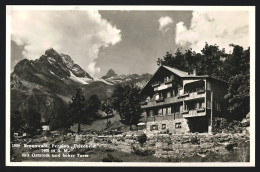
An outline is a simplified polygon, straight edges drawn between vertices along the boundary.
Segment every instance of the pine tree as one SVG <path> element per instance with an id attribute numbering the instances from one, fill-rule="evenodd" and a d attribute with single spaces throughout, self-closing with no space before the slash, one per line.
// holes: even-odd
<path id="1" fill-rule="evenodd" d="M 86 113 L 86 100 L 84 96 L 83 97 L 82 89 L 78 88 L 77 90 L 76 88 L 76 92 L 75 97 L 73 94 L 72 101 L 72 102 L 69 107 L 71 120 L 78 123 L 78 127 L 77 132 L 79 133 L 81 129 L 80 126 L 81 124 L 84 120 L 84 116 Z"/>

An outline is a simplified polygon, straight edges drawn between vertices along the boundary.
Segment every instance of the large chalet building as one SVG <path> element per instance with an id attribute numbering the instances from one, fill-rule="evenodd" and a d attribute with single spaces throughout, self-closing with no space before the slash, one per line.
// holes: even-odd
<path id="1" fill-rule="evenodd" d="M 226 105 L 224 97 L 227 89 L 227 83 L 223 81 L 207 75 L 197 75 L 195 69 L 192 74 L 170 67 L 161 65 L 152 77 L 143 88 L 140 93 L 141 94 L 147 96 L 146 101 L 141 103 L 141 106 L 145 113 L 146 130 L 150 131 L 157 130 L 161 131 L 164 130 L 170 133 L 204 132 L 212 132 L 215 127 L 219 127 L 221 121 L 215 120 L 226 115 Z"/>

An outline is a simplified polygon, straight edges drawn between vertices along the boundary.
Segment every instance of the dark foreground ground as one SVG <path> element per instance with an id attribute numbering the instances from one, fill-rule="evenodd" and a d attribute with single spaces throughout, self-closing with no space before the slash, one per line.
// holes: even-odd
<path id="1" fill-rule="evenodd" d="M 151 162 L 239 162 L 244 161 L 249 162 L 249 142 L 242 142 L 238 145 L 240 145 L 240 149 L 231 150 L 228 154 L 224 155 L 220 155 L 213 152 L 208 152 L 206 156 L 197 155 L 196 153 L 193 157 L 175 158 L 157 158 L 152 155 L 141 156 L 134 153 L 127 153 L 116 150 L 100 147 L 93 148 L 89 149 L 82 148 L 76 149 L 68 153 L 60 152 L 50 153 L 52 152 L 43 152 L 43 150 L 38 148 L 26 148 L 22 146 L 18 148 L 13 147 L 11 154 L 11 161 L 15 162 L 27 161 L 25 162 L 34 161 L 32 162 L 39 161 L 45 161 L 49 162 L 58 161 L 91 162 Z M 50 157 L 32 157 L 33 154 L 50 154 Z M 19 143 L 22 145 L 29 142 L 22 139 L 17 139 L 14 143 Z M 39 144 L 36 139 L 30 139 L 29 144 Z M 62 143 L 72 145 L 73 145 L 75 141 L 69 140 Z M 246 155 L 240 152 L 242 146 L 247 152 Z M 63 154 L 69 154 L 75 157 L 63 157 Z M 52 157 L 52 154 L 60 154 L 60 157 Z M 25 157 L 26 153 L 31 155 L 29 157 Z M 86 157 L 78 157 L 78 155 L 88 156 Z M 56 141 L 55 145 L 61 144 Z"/>

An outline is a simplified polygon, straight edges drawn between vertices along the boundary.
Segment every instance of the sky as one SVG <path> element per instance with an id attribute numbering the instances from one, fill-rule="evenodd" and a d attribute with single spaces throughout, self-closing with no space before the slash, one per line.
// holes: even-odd
<path id="1" fill-rule="evenodd" d="M 221 48 L 225 48 L 226 52 L 233 51 L 229 45 L 231 43 L 240 45 L 246 48 L 249 46 L 249 13 L 246 11 L 163 11 L 139 11 L 127 10 L 123 11 L 115 10 L 95 10 L 75 11 L 69 10 L 65 11 L 23 10 L 13 10 L 11 13 L 11 68 L 13 68 L 17 62 L 24 58 L 34 60 L 42 56 L 47 48 L 54 48 L 57 52 L 70 55 L 72 59 L 90 74 L 95 77 L 100 77 L 106 74 L 109 69 L 113 69 L 117 74 L 132 74 L 153 73 L 157 67 L 156 60 L 163 57 L 167 51 L 175 52 L 178 47 L 190 48 L 199 53 L 207 41 L 210 44 L 216 44 Z"/>

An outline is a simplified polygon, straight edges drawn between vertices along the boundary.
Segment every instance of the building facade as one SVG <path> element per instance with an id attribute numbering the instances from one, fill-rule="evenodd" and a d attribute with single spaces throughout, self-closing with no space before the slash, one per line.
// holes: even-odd
<path id="1" fill-rule="evenodd" d="M 145 113 L 146 130 L 152 131 L 156 130 L 161 131 L 165 131 L 170 133 L 205 132 L 211 132 L 219 125 L 217 120 L 214 119 L 222 118 L 227 114 L 226 109 L 227 109 L 224 97 L 227 89 L 227 83 L 207 75 L 198 76 L 195 69 L 192 74 L 170 67 L 161 65 L 157 70 L 150 80 L 139 93 L 146 96 L 146 101 L 141 103 L 141 106 Z"/>

